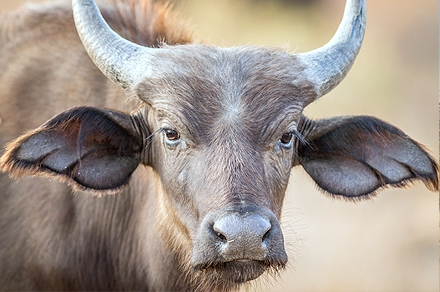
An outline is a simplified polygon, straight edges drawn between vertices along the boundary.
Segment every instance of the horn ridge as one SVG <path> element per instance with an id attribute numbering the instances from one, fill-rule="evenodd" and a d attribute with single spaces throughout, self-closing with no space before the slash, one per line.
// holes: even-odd
<path id="1" fill-rule="evenodd" d="M 144 62 L 149 59 L 146 55 L 153 54 L 153 49 L 141 46 L 124 39 L 111 29 L 103 18 L 94 0 L 72 0 L 72 6 L 75 24 L 80 38 L 87 52 L 95 64 L 103 73 L 108 78 L 120 86 L 124 89 L 131 88 L 140 80 L 142 71 L 144 76 L 147 71 Z M 140 70 L 142 66 L 144 70 Z"/>
<path id="2" fill-rule="evenodd" d="M 341 82 L 351 68 L 358 53 L 361 47 L 365 32 L 366 18 L 366 0 L 347 0 L 343 18 L 335 34 L 329 42 L 324 46 L 314 50 L 296 55 L 299 60 L 303 63 L 305 68 L 303 72 L 306 79 L 314 84 L 318 99 L 330 91 Z"/>

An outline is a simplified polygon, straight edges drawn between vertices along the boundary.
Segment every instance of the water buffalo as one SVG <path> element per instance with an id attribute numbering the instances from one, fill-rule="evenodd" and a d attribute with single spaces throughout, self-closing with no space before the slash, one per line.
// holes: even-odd
<path id="1" fill-rule="evenodd" d="M 279 220 L 291 168 L 300 164 L 325 193 L 355 201 L 370 197 L 386 186 L 402 187 L 419 180 L 432 190 L 438 190 L 438 164 L 423 147 L 394 126 L 372 117 L 354 116 L 312 120 L 301 113 L 305 107 L 334 88 L 347 74 L 361 46 L 365 28 L 365 0 L 348 0 L 340 28 L 328 44 L 311 52 L 291 54 L 279 49 L 249 46 L 225 48 L 192 43 L 191 33 L 181 27 L 164 6 L 145 1 L 103 3 L 101 7 L 105 22 L 93 0 L 73 0 L 73 10 L 63 2 L 29 6 L 15 13 L 1 15 L 0 23 L 0 57 L 1 145 L 8 143 L 0 161 L 0 197 L 0 289 L 5 290 L 134 290 L 169 291 L 177 290 L 224 291 L 233 290 L 265 273 L 276 273 L 285 267 L 287 259 Z"/>

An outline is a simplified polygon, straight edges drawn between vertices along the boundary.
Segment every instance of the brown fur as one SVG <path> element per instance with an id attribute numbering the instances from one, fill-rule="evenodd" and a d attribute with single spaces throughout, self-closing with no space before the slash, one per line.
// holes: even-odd
<path id="1" fill-rule="evenodd" d="M 63 2 L 28 7 L 0 17 L 0 102 L 0 144 L 4 145 L 29 129 L 42 125 L 10 142 L 0 162 L 1 170 L 21 179 L 15 182 L 4 173 L 0 175 L 0 288 L 4 290 L 81 290 L 230 291 L 266 272 L 276 274 L 287 262 L 279 221 L 291 167 L 301 165 L 325 192 L 352 200 L 368 197 L 387 185 L 401 187 L 414 180 L 422 181 L 433 190 L 438 190 L 438 164 L 422 147 L 396 128 L 372 117 L 340 117 L 319 121 L 308 120 L 302 113 L 303 108 L 317 97 L 312 85 L 299 72 L 305 68 L 298 58 L 280 50 L 253 47 L 223 48 L 201 45 L 171 45 L 191 43 L 191 34 L 174 19 L 168 7 L 145 0 L 130 1 L 128 5 L 116 1 L 102 6 L 103 15 L 115 30 L 132 41 L 148 46 L 165 48 L 166 57 L 153 60 L 157 72 L 153 80 L 143 80 L 128 92 L 131 102 L 124 102 L 126 94 L 103 76 L 90 60 L 80 42 L 74 27 L 69 4 Z M 240 225 L 248 213 L 267 220 L 251 222 L 270 223 L 270 228 L 259 243 L 268 246 L 265 256 L 248 251 L 259 247 L 243 245 L 229 255 L 220 250 L 221 231 L 213 229 L 219 218 L 238 218 L 230 228 Z M 182 137 L 176 143 L 166 140 L 166 128 L 176 129 Z M 49 176 L 57 181 L 24 176 L 29 174 Z M 292 140 L 284 143 L 280 137 L 292 132 Z M 67 182 L 77 187 L 75 195 L 70 187 L 58 181 Z M 112 196 L 91 196 L 112 191 Z"/>
<path id="2" fill-rule="evenodd" d="M 164 262 L 162 252 L 156 252 L 157 256 L 145 258 L 141 248 L 145 243 L 142 238 L 133 238 L 134 234 L 156 233 L 153 218 L 133 218 L 128 214 L 145 213 L 145 208 L 154 208 L 156 198 L 144 196 L 136 198 L 129 195 L 138 192 L 154 192 L 153 183 L 147 178 L 152 177 L 151 169 L 138 169 L 132 177 L 131 185 L 116 196 L 107 196 L 99 199 L 79 190 L 74 197 L 70 188 L 55 182 L 39 178 L 22 178 L 18 184 L 9 179 L 6 174 L 0 174 L 0 192 L 2 199 L 0 210 L 0 228 L 2 235 L 0 243 L 0 284 L 1 290 L 67 290 L 102 289 L 145 290 L 149 281 L 145 276 L 145 267 L 152 271 L 156 271 L 155 262 Z M 91 105 L 129 111 L 138 108 L 136 103 L 124 103 L 125 95 L 121 89 L 106 79 L 93 64 L 81 45 L 73 23 L 70 0 L 38 5 L 29 4 L 13 12 L 0 14 L 0 64 L 3 69 L 0 73 L 0 145 L 4 145 L 23 132 L 36 127 L 56 114 L 70 107 L 81 105 Z M 154 4 L 147 0 L 102 5 L 102 11 L 109 24 L 123 36 L 144 45 L 159 46 L 163 43 L 173 44 L 190 42 L 192 33 L 178 23 L 168 5 Z M 102 244 L 105 237 L 120 236 L 122 231 L 127 239 L 111 247 Z M 74 227 L 73 223 L 82 219 L 84 212 L 96 214 L 87 219 L 87 225 Z M 140 219 L 151 225 L 152 231 L 139 230 Z M 54 218 L 61 218 L 67 228 L 63 230 L 53 224 Z M 152 283 L 165 282 L 157 285 L 157 290 L 166 283 L 168 279 L 156 279 L 151 275 Z M 87 250 L 101 250 L 100 254 L 80 254 Z M 82 251 L 75 248 L 78 243 L 89 247 Z M 152 248 L 159 250 L 165 245 L 159 242 Z M 79 276 L 84 286 L 79 286 L 74 278 Z M 20 190 L 29 189 L 32 193 L 24 194 Z M 113 216 L 118 223 L 110 225 Z M 77 238 L 78 231 L 86 236 Z M 82 242 L 88 235 L 90 242 Z M 31 205 L 27 204 L 28 200 L 36 201 Z M 105 236 L 104 230 L 113 230 Z M 138 265 L 139 260 L 144 261 L 143 266 Z M 112 259 L 125 258 L 124 262 Z M 87 86 L 79 86 L 87 80 Z M 86 258 L 95 260 L 80 262 Z M 178 264 L 169 262 L 170 267 Z M 163 271 L 172 269 L 164 266 Z M 3 165 L 3 171 L 10 167 Z M 177 282 L 174 289 L 180 289 Z"/>

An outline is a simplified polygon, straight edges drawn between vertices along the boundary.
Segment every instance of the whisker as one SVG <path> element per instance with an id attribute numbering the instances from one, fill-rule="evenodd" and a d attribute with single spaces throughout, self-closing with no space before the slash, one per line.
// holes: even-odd
<path id="1" fill-rule="evenodd" d="M 303 145 L 310 146 L 310 144 L 298 130 L 293 130 L 292 133 Z"/>
<path id="2" fill-rule="evenodd" d="M 144 140 L 145 148 L 148 148 L 154 140 L 154 139 L 158 133 L 162 131 L 163 129 L 164 128 L 159 128 L 159 129 L 155 131 L 147 137 Z"/>

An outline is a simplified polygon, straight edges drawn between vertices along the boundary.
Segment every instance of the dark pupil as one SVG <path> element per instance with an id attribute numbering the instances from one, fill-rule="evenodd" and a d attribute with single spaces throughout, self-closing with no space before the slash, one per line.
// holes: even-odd
<path id="1" fill-rule="evenodd" d="M 282 142 L 280 143 L 287 144 L 291 141 L 292 137 L 292 133 L 284 133 L 281 138 L 280 140 Z"/>
<path id="2" fill-rule="evenodd" d="M 178 132 L 174 130 L 169 129 L 168 128 L 165 132 L 167 139 L 172 141 L 174 140 L 178 140 L 180 137 Z"/>

